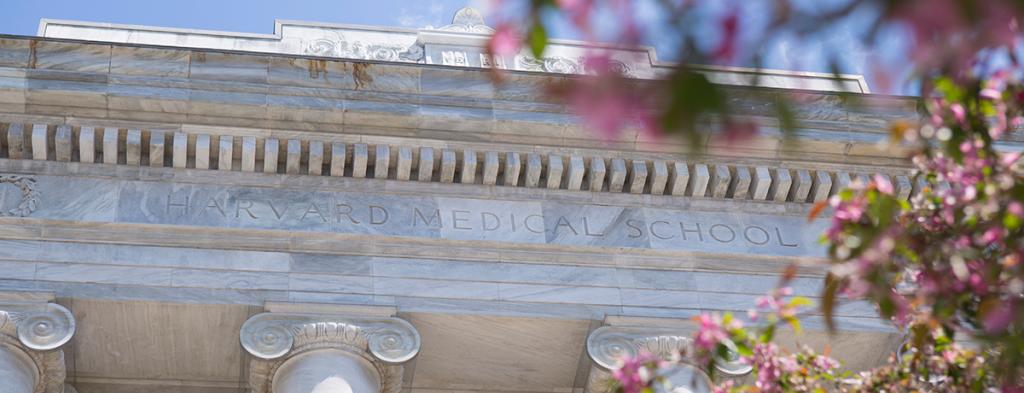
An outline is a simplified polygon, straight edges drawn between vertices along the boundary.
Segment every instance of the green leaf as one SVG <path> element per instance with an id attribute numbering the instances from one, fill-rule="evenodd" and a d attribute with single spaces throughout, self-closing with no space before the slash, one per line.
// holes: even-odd
<path id="1" fill-rule="evenodd" d="M 753 356 L 753 351 L 746 343 L 742 342 L 735 342 L 736 346 L 736 350 L 739 355 L 748 357 Z"/>
<path id="2" fill-rule="evenodd" d="M 795 333 L 799 333 L 802 331 L 800 322 L 799 322 L 798 318 L 788 318 L 786 319 L 787 323 L 791 326 Z"/>
<path id="3" fill-rule="evenodd" d="M 884 297 L 879 300 L 878 305 L 881 313 L 883 317 L 888 318 L 893 317 L 895 310 L 895 305 L 891 298 L 887 297 Z"/>
<path id="4" fill-rule="evenodd" d="M 780 127 L 786 137 L 787 136 L 792 135 L 798 127 L 797 118 L 788 101 L 778 98 L 774 100 L 774 106 L 776 118 L 779 122 Z"/>
<path id="5" fill-rule="evenodd" d="M 1003 225 L 1009 230 L 1013 230 L 1018 228 L 1021 224 L 1020 218 L 1015 215 L 1010 213 L 1006 213 L 1003 218 Z"/>
<path id="6" fill-rule="evenodd" d="M 764 343 L 771 342 L 774 336 L 776 325 L 772 324 L 764 328 L 764 329 L 759 337 L 759 342 Z"/>
<path id="7" fill-rule="evenodd" d="M 837 277 L 830 273 L 825 277 L 825 284 L 823 291 L 821 305 L 821 309 L 827 329 L 831 333 L 835 333 L 835 323 L 833 317 L 836 298 L 839 287 L 840 281 Z"/>
<path id="8" fill-rule="evenodd" d="M 789 301 L 789 305 L 793 307 L 804 307 L 812 305 L 814 303 L 810 299 L 802 296 L 795 296 Z"/>
<path id="9" fill-rule="evenodd" d="M 952 79 L 943 77 L 935 80 L 934 85 L 935 90 L 939 92 L 947 100 L 951 102 L 960 102 L 963 100 L 965 93 Z"/>
<path id="10" fill-rule="evenodd" d="M 662 114 L 661 123 L 664 130 L 669 133 L 681 133 L 689 139 L 693 146 L 699 146 L 703 137 L 697 122 L 703 117 L 716 114 L 725 116 L 728 112 L 728 100 L 721 88 L 711 83 L 705 75 L 681 67 L 676 70 L 667 81 L 670 86 L 670 99 L 667 106 Z"/>
<path id="11" fill-rule="evenodd" d="M 548 41 L 548 37 L 545 26 L 540 21 L 534 23 L 528 34 L 528 38 L 533 56 L 538 59 L 542 58 L 546 46 Z"/>

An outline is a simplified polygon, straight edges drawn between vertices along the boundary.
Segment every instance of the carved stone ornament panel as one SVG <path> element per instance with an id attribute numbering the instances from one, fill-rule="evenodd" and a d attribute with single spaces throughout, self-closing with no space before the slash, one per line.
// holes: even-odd
<path id="1" fill-rule="evenodd" d="M 463 67 L 468 66 L 467 54 L 464 51 L 448 50 L 442 52 L 442 65 L 461 66 Z"/>
<path id="2" fill-rule="evenodd" d="M 27 355 L 31 360 L 37 372 L 37 382 L 34 393 L 61 393 L 65 391 L 66 369 L 63 352 L 59 348 L 70 340 L 74 335 L 76 326 L 72 313 L 61 305 L 50 303 L 0 303 L 0 350 L 8 350 Z"/>
<path id="3" fill-rule="evenodd" d="M 494 29 L 486 25 L 482 15 L 476 10 L 468 7 L 458 10 L 454 16 L 451 24 L 439 28 L 439 30 L 447 31 L 462 32 L 485 34 L 490 34 L 494 32 Z"/>
<path id="4" fill-rule="evenodd" d="M 8 216 L 15 217 L 27 217 L 37 210 L 39 202 L 40 195 L 36 188 L 36 182 L 35 178 L 29 176 L 11 175 L 0 174 L 0 217 Z"/>
<path id="5" fill-rule="evenodd" d="M 423 59 L 424 51 L 422 46 L 414 44 L 406 47 L 401 45 L 392 44 L 366 43 L 358 41 L 349 41 L 339 33 L 333 33 L 313 40 L 305 44 L 305 54 L 317 56 L 383 61 L 418 63 Z"/>
<path id="6" fill-rule="evenodd" d="M 567 74 L 576 74 L 580 73 L 580 68 L 579 63 L 575 60 L 563 57 L 547 57 L 540 59 L 525 55 L 518 57 L 518 68 L 523 70 Z"/>
<path id="7" fill-rule="evenodd" d="M 414 327 L 406 321 L 395 318 L 368 318 L 310 314 L 261 313 L 249 318 L 243 325 L 240 332 L 240 342 L 244 349 L 256 358 L 250 363 L 250 387 L 257 393 L 269 393 L 273 377 L 277 369 L 289 358 L 311 350 L 331 348 L 347 351 L 370 362 L 381 376 L 381 392 L 396 393 L 401 390 L 403 368 L 401 364 L 410 360 L 417 355 L 420 348 L 420 336 Z"/>

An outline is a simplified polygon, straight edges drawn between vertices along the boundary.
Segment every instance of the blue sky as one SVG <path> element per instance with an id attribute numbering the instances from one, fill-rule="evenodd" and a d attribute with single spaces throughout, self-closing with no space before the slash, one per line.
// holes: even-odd
<path id="1" fill-rule="evenodd" d="M 3 14 L 0 18 L 0 32 L 7 34 L 35 35 L 40 18 L 64 19 L 173 27 L 261 33 L 272 33 L 274 19 L 288 19 L 338 23 L 416 27 L 446 25 L 458 9 L 471 3 L 486 5 L 486 1 L 448 0 L 183 0 L 167 1 L 163 0 L 0 0 L 4 5 Z"/>
<path id="2" fill-rule="evenodd" d="M 274 19 L 287 19 L 337 23 L 410 27 L 439 26 L 449 23 L 452 15 L 461 7 L 468 5 L 483 9 L 486 15 L 490 0 L 187 0 L 164 1 L 114 0 L 1 0 L 5 4 L 3 14 L 0 18 L 0 34 L 35 35 L 40 18 L 65 19 L 115 23 L 259 33 L 272 33 Z M 884 40 L 872 59 L 853 37 L 859 19 L 855 18 L 850 23 L 834 27 L 828 33 L 811 40 L 800 40 L 784 37 L 768 44 L 765 67 L 801 71 L 830 72 L 827 53 L 835 53 L 844 73 L 870 74 L 872 70 L 867 65 L 881 61 L 898 62 L 902 52 L 902 41 L 898 39 Z M 756 5 L 768 1 L 749 1 L 744 3 L 746 8 L 745 17 L 756 23 L 766 13 Z M 913 88 L 897 85 L 882 91 L 869 74 L 869 83 L 875 91 L 891 93 L 913 93 Z M 671 51 L 672 41 L 651 42 L 664 59 Z M 554 36 L 571 36 L 569 29 L 555 29 Z M 714 18 L 708 17 L 710 33 Z"/>

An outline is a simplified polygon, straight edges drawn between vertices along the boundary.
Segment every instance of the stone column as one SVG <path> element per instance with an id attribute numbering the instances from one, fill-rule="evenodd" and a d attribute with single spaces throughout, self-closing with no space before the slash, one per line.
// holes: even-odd
<path id="1" fill-rule="evenodd" d="M 332 315 L 264 313 L 251 317 L 242 327 L 240 335 L 241 345 L 254 357 L 250 364 L 250 386 L 254 393 L 398 393 L 401 389 L 403 364 L 415 357 L 420 347 L 420 335 L 409 323 L 397 318 L 367 317 L 348 317 Z"/>
<path id="2" fill-rule="evenodd" d="M 380 392 L 381 383 L 379 376 L 372 364 L 358 357 L 337 349 L 320 349 L 299 354 L 286 360 L 275 373 L 272 385 L 272 391 L 276 393 L 345 393 Z"/>
<path id="3" fill-rule="evenodd" d="M 680 354 L 692 354 L 693 350 L 689 332 L 684 329 L 663 327 L 604 326 L 592 331 L 587 339 L 587 352 L 594 364 L 591 369 L 586 388 L 587 392 L 609 392 L 612 385 L 610 381 L 611 375 L 610 371 L 620 367 L 620 359 L 625 356 L 635 357 L 644 352 L 665 359 L 679 358 Z M 684 355 L 676 368 L 666 371 L 665 377 L 670 381 L 673 388 L 672 393 L 710 393 L 712 389 L 712 382 L 706 372 L 692 363 Z M 734 359 L 718 359 L 715 366 L 717 374 L 728 378 L 739 378 L 751 372 L 751 367 Z"/>
<path id="4" fill-rule="evenodd" d="M 63 352 L 59 348 L 72 338 L 75 330 L 75 321 L 70 311 L 60 305 L 51 303 L 18 303 L 0 303 L 0 382 L 0 393 L 61 393 L 65 391 L 64 383 L 66 374 Z"/>
<path id="5" fill-rule="evenodd" d="M 25 352 L 13 347 L 0 348 L 0 381 L 4 381 L 0 386 L 0 393 L 32 393 L 36 384 L 38 371 L 31 359 Z"/>

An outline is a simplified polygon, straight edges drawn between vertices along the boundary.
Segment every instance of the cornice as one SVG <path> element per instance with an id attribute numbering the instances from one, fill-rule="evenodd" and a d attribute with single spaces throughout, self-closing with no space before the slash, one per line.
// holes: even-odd
<path id="1" fill-rule="evenodd" d="M 494 67 L 519 71 L 535 71 L 558 74 L 587 74 L 582 57 L 585 52 L 598 50 L 607 53 L 626 75 L 635 78 L 657 78 L 677 64 L 659 61 L 655 49 L 649 46 L 632 46 L 559 39 L 550 39 L 544 58 L 537 59 L 525 53 L 495 58 L 485 53 L 485 42 L 494 29 L 486 24 L 482 15 L 474 9 L 464 7 L 456 13 L 449 25 L 416 29 L 280 20 L 275 20 L 273 34 L 245 33 L 47 19 L 40 20 L 37 36 L 49 38 L 69 38 L 88 37 L 95 42 L 106 42 L 141 45 L 163 45 L 199 49 L 242 50 L 271 54 L 313 55 L 322 57 L 481 68 Z M 858 75 L 838 75 L 731 67 L 697 66 L 697 70 L 704 73 L 720 84 L 735 84 L 753 74 L 768 76 L 758 83 L 781 87 L 864 93 L 869 91 L 863 77 Z M 420 54 L 418 56 L 398 56 L 392 47 Z"/>

